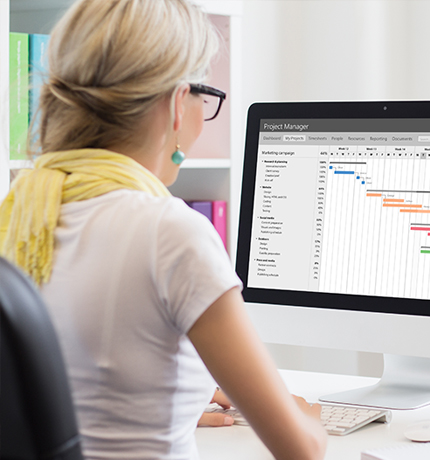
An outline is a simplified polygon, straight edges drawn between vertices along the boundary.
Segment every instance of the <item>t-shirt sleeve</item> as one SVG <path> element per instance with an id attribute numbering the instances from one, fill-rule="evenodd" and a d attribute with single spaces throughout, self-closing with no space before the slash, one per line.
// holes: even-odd
<path id="1" fill-rule="evenodd" d="M 173 325 L 182 333 L 186 334 L 203 312 L 216 300 L 233 287 L 242 287 L 242 283 L 236 274 L 221 239 L 210 221 L 204 216 L 187 206 L 182 200 L 172 199 L 170 205 L 166 207 L 157 230 L 157 259 L 156 281 L 161 303 Z"/>

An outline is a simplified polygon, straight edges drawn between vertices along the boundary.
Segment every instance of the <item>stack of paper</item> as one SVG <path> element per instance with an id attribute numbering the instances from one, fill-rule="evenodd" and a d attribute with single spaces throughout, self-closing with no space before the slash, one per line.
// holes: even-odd
<path id="1" fill-rule="evenodd" d="M 361 456 L 361 460 L 430 460 L 430 443 L 422 443 L 418 444 L 414 443 L 405 443 L 388 447 L 369 450 L 362 452 Z"/>

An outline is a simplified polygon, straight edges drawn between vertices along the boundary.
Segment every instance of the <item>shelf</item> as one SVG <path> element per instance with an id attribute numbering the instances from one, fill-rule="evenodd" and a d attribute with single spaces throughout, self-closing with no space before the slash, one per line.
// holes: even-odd
<path id="1" fill-rule="evenodd" d="M 211 14 L 226 15 L 230 16 L 239 15 L 239 16 L 243 14 L 243 0 L 234 0 L 236 1 L 228 0 L 194 0 L 194 3 L 201 5 L 203 9 L 207 12 Z"/>
<path id="2" fill-rule="evenodd" d="M 181 169 L 229 169 L 231 165 L 230 159 L 186 159 L 181 166 Z M 10 169 L 33 168 L 33 162 L 29 160 L 10 160 L 9 165 Z"/>
<path id="3" fill-rule="evenodd" d="M 231 164 L 230 159 L 186 159 L 181 166 L 181 169 L 229 169 Z M 10 169 L 33 168 L 33 162 L 29 160 L 10 160 L 9 165 Z"/>
<path id="4" fill-rule="evenodd" d="M 186 159 L 181 166 L 182 169 L 229 169 L 231 165 L 231 159 Z"/>
<path id="5" fill-rule="evenodd" d="M 202 7 L 210 16 L 210 20 L 218 31 L 223 40 L 216 62 L 212 68 L 210 84 L 226 91 L 228 96 L 221 113 L 213 122 L 204 124 L 201 135 L 187 154 L 187 158 L 181 166 L 177 182 L 170 187 L 173 194 L 187 200 L 225 200 L 228 205 L 229 250 L 231 255 L 235 253 L 236 229 L 239 209 L 241 158 L 243 148 L 241 144 L 242 119 L 241 106 L 241 23 L 244 7 L 244 0 L 191 0 Z M 9 30 L 25 33 L 50 33 L 53 27 L 66 10 L 75 0 L 0 0 L 0 51 L 7 57 L 9 46 Z M 33 168 L 32 162 L 24 160 L 8 160 L 7 142 L 3 142 L 4 146 L 0 145 L 0 201 L 6 194 L 10 185 L 10 179 L 15 177 L 18 169 Z M 6 93 L 9 85 L 9 71 L 7 59 L 0 68 L 0 91 Z"/>
<path id="6" fill-rule="evenodd" d="M 73 2 L 73 0 L 14 0 L 10 0 L 10 8 L 12 12 L 17 11 L 33 11 L 51 9 L 68 8 Z"/>
<path id="7" fill-rule="evenodd" d="M 30 160 L 9 160 L 9 168 L 12 169 L 33 169 L 33 162 Z"/>
<path id="8" fill-rule="evenodd" d="M 68 8 L 73 2 L 73 0 L 11 0 L 10 4 L 11 6 L 11 11 L 30 11 L 52 9 Z M 198 4 L 202 6 L 206 11 L 212 14 L 227 15 L 241 15 L 243 11 L 242 1 L 238 0 L 233 1 L 229 0 L 193 0 Z"/>

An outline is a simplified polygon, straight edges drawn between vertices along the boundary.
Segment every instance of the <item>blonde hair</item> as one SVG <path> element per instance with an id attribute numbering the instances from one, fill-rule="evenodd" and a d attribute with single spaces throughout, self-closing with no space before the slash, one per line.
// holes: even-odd
<path id="1" fill-rule="evenodd" d="M 218 38 L 214 28 L 200 9 L 186 0 L 78 0 L 61 19 L 52 32 L 48 51 L 49 61 L 49 78 L 42 88 L 40 100 L 40 126 L 35 135 L 40 145 L 35 149 L 42 153 L 79 148 L 105 148 L 114 142 L 125 141 L 136 131 L 138 121 L 148 114 L 156 102 L 170 94 L 173 100 L 176 89 L 183 83 L 200 83 L 206 78 L 211 60 L 217 50 Z"/>

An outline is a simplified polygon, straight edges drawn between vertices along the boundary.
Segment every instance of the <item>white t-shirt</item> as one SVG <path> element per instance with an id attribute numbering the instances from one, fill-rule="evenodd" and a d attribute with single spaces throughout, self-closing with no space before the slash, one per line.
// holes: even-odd
<path id="1" fill-rule="evenodd" d="M 195 428 L 201 414 L 213 395 L 215 384 L 186 334 L 202 313 L 226 291 L 241 284 L 232 267 L 221 240 L 208 219 L 188 207 L 183 201 L 176 198 L 158 198 L 139 191 L 119 190 L 89 200 L 62 205 L 60 219 L 55 235 L 54 266 L 50 282 L 41 288 L 58 334 L 68 370 L 86 459 L 115 459 L 188 460 L 198 458 L 194 437 Z"/>

